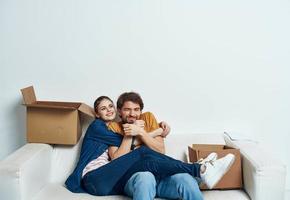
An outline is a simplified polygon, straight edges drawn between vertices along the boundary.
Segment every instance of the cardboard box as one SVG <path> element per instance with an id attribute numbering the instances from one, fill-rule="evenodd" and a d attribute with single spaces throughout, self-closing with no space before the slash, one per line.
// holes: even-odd
<path id="1" fill-rule="evenodd" d="M 241 160 L 240 151 L 237 149 L 222 145 L 200 144 L 193 144 L 192 147 L 188 147 L 189 155 L 189 161 L 191 162 L 195 162 L 202 158 L 206 158 L 210 153 L 215 152 L 218 154 L 218 158 L 219 158 L 223 157 L 229 153 L 231 153 L 235 155 L 235 160 L 229 171 L 227 172 L 219 182 L 213 189 L 231 189 L 242 188 L 243 184 L 242 183 L 242 177 Z M 209 189 L 203 184 L 199 186 L 202 189 Z"/>
<path id="2" fill-rule="evenodd" d="M 24 104 L 27 108 L 27 141 L 31 143 L 38 143 L 59 144 L 72 145 L 77 143 L 82 133 L 80 114 L 80 112 L 90 117 L 94 118 L 95 116 L 94 110 L 89 106 L 83 103 L 77 102 L 67 102 L 45 101 L 37 101 L 33 86 L 21 89 L 21 91 L 23 96 Z"/>

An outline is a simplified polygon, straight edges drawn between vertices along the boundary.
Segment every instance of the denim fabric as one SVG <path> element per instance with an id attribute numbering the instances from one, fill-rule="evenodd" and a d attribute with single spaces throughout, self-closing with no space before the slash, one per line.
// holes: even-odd
<path id="1" fill-rule="evenodd" d="M 86 174 L 83 179 L 83 185 L 86 191 L 91 194 L 96 195 L 106 195 L 123 194 L 125 185 L 134 173 L 139 172 L 143 172 L 148 171 L 152 173 L 156 178 L 157 182 L 161 180 L 166 177 L 179 173 L 187 173 L 195 177 L 200 177 L 199 169 L 200 171 L 200 164 L 190 164 L 179 161 L 154 151 L 146 147 L 141 147 L 129 153 L 114 160 L 108 164 L 101 167 Z M 133 161 L 135 163 L 130 166 L 130 165 Z M 112 184 L 114 186 L 112 189 Z M 126 172 L 123 170 L 126 169 Z"/>
<path id="2" fill-rule="evenodd" d="M 179 173 L 181 174 L 176 174 L 165 178 L 161 180 L 157 186 L 157 196 L 162 198 L 173 199 L 194 200 L 203 200 L 203 196 L 202 193 L 199 188 L 198 182 L 195 178 L 188 174 L 184 173 Z M 144 192 L 144 187 L 142 189 Z M 149 190 L 151 189 L 150 187 Z"/>
<path id="3" fill-rule="evenodd" d="M 169 199 L 197 200 L 203 200 L 203 196 L 200 190 L 198 185 L 198 181 L 189 174 L 185 173 L 181 173 L 177 174 L 162 179 L 157 184 L 153 174 L 149 172 L 137 172 L 129 179 L 125 187 L 125 194 L 128 196 L 133 198 L 133 200 L 153 200 L 157 193 L 158 197 Z"/>
<path id="4" fill-rule="evenodd" d="M 138 172 L 134 174 L 133 174 L 125 186 L 124 191 L 124 192 L 127 196 L 132 197 L 133 200 L 153 200 L 156 195 L 156 181 L 154 175 L 150 172 Z"/>

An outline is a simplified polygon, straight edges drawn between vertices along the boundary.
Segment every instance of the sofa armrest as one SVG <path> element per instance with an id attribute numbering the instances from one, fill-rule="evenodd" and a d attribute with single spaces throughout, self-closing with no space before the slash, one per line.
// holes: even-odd
<path id="1" fill-rule="evenodd" d="M 282 162 L 273 156 L 271 153 L 267 152 L 256 143 L 257 142 L 242 140 L 237 140 L 233 141 L 227 136 L 225 136 L 225 140 L 227 145 L 235 148 L 240 149 L 241 154 L 242 158 L 243 178 L 244 188 L 252 200 L 269 200 L 267 199 L 283 200 L 284 199 L 286 175 L 286 166 L 282 164 Z"/>
<path id="2" fill-rule="evenodd" d="M 18 200 L 26 200 L 30 199 L 34 195 L 49 181 L 50 169 L 51 168 L 52 146 L 45 144 L 27 144 L 22 147 L 0 162 L 0 189 L 1 199 Z"/>

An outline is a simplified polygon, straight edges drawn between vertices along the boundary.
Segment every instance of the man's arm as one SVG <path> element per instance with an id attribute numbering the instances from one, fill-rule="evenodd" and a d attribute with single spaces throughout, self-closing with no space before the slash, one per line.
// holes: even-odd
<path id="1" fill-rule="evenodd" d="M 165 148 L 163 138 L 164 137 L 158 136 L 154 138 L 152 137 L 143 129 L 134 124 L 123 124 L 124 132 L 125 135 L 128 136 L 136 136 L 147 146 L 152 149 L 156 151 L 164 154 L 165 152 Z"/>
<path id="2" fill-rule="evenodd" d="M 130 152 L 131 151 L 130 147 L 131 149 L 132 140 L 132 136 L 124 136 L 124 137 L 120 146 L 121 147 L 114 146 L 110 146 L 109 149 L 109 155 L 111 159 L 112 160 L 113 160 L 117 158 Z"/>
<path id="3" fill-rule="evenodd" d="M 164 137 L 169 133 L 170 129 L 169 125 L 167 123 L 163 122 L 159 124 L 158 124 L 156 119 L 152 113 L 144 113 L 144 115 L 140 117 L 143 120 L 138 120 L 135 122 L 136 128 L 135 132 L 144 133 L 144 137 L 139 137 L 141 136 L 136 137 L 136 139 L 134 143 L 135 146 L 144 143 L 150 148 L 161 153 L 165 153 L 165 150 L 163 138 Z M 137 135 L 131 133 L 129 135 L 131 138 L 130 142 L 127 138 L 125 141 L 125 136 L 120 147 L 110 147 L 109 150 L 109 154 L 112 160 L 121 156 L 129 152 L 130 152 L 131 144 L 132 140 L 132 136 L 136 136 Z M 109 127 L 110 128 L 116 132 L 121 132 L 123 131 L 120 125 L 120 124 L 116 123 L 114 124 L 110 124 Z M 146 133 L 144 130 L 145 122 L 146 120 L 147 130 L 154 130 Z M 160 127 L 162 128 L 157 128 Z M 148 137 L 150 136 L 151 138 Z"/>
<path id="4" fill-rule="evenodd" d="M 122 141 L 121 142 L 120 146 L 110 146 L 108 152 L 111 159 L 112 160 L 116 159 L 117 158 L 130 152 L 131 150 L 132 138 L 134 137 L 130 136 L 124 136 Z M 120 123 L 115 122 L 111 122 L 110 124 L 109 122 L 108 128 L 114 132 L 116 133 L 114 134 L 119 134 L 123 135 L 123 132 L 122 127 L 120 124 Z"/>
<path id="5" fill-rule="evenodd" d="M 169 124 L 164 121 L 163 121 L 159 123 L 159 127 L 161 128 L 158 128 L 148 133 L 150 136 L 154 138 L 158 136 L 162 136 L 164 138 L 168 135 L 171 129 L 169 125 Z M 145 121 L 143 120 L 136 120 L 135 124 L 142 128 L 144 128 L 145 124 Z M 138 146 L 142 144 L 143 143 L 140 138 L 136 137 L 136 138 L 133 143 L 134 143 L 135 146 Z M 153 120 L 153 122 L 155 118 L 153 114 L 150 113 L 151 117 Z M 153 123 L 154 125 L 154 122 Z"/>
<path id="6" fill-rule="evenodd" d="M 159 128 L 151 132 L 147 133 L 148 134 L 153 138 L 158 137 L 156 136 L 160 136 L 165 137 L 163 136 L 164 130 L 161 128 Z M 135 146 L 141 145 L 143 143 L 141 139 L 138 137 L 133 141 L 135 142 L 133 142 Z"/>
<path id="7" fill-rule="evenodd" d="M 156 138 L 151 137 L 148 133 L 144 133 L 139 136 L 140 138 L 143 142 L 147 146 L 152 149 L 160 153 L 165 154 L 165 147 L 163 137 L 159 136 L 155 137 Z"/>
<path id="8" fill-rule="evenodd" d="M 169 133 L 170 129 L 169 125 L 167 123 L 163 122 L 159 125 L 154 115 L 150 112 L 145 112 L 147 113 L 143 113 L 140 117 L 140 121 L 144 121 L 143 125 L 144 129 L 143 128 L 141 129 L 137 127 L 133 124 L 129 124 L 123 125 L 123 130 L 127 132 L 125 135 L 134 135 L 138 136 L 136 138 L 138 139 L 147 146 L 152 149 L 156 151 L 161 153 L 165 153 L 165 148 L 163 138 L 163 136 L 165 136 Z M 150 135 L 153 134 L 157 134 L 158 136 L 154 138 L 153 139 Z M 159 136 L 160 127 L 163 128 L 163 132 Z M 155 129 L 156 130 L 158 131 L 154 133 Z M 137 126 L 139 120 L 137 120 Z M 130 126 L 127 129 L 126 126 Z M 143 130 L 145 129 L 146 131 Z"/>

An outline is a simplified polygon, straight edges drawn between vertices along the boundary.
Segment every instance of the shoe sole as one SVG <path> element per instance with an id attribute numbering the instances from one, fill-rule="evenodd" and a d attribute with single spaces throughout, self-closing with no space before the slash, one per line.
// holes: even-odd
<path id="1" fill-rule="evenodd" d="M 217 173 L 211 177 L 216 181 L 212 181 L 216 183 L 214 184 L 210 187 L 208 188 L 210 189 L 214 188 L 219 182 L 224 175 L 226 174 L 233 164 L 235 160 L 235 156 L 233 154 L 229 154 L 233 156 L 231 160 L 230 161 L 230 162 L 224 170 L 223 166 L 224 168 L 224 164 L 219 170 L 223 170 L 223 173 Z"/>

